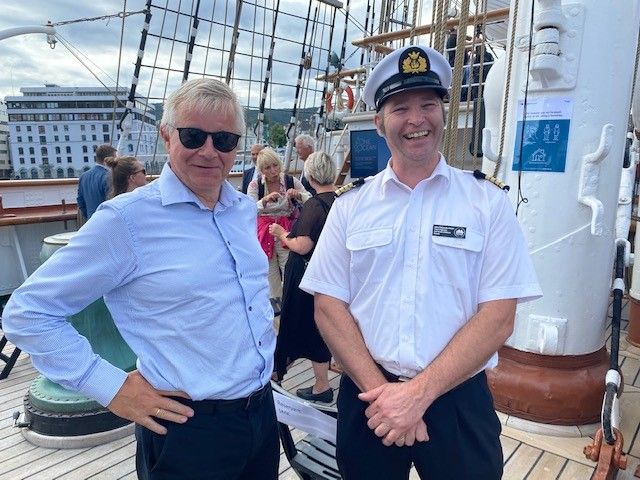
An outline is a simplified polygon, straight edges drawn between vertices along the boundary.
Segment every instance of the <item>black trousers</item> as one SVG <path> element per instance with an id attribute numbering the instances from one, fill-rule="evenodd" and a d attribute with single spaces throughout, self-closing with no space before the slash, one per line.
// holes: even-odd
<path id="1" fill-rule="evenodd" d="M 141 426 L 136 424 L 137 449 L 136 454 L 136 467 L 139 480 L 252 480 L 257 479 L 276 480 L 278 475 L 279 453 L 279 441 L 274 404 L 270 384 L 267 385 L 259 398 L 251 397 L 250 402 L 208 400 L 197 402 L 175 398 L 194 409 L 195 415 L 184 424 L 160 421 L 168 430 L 167 435 L 159 435 Z"/>
<path id="2" fill-rule="evenodd" d="M 410 447 L 384 446 L 382 442 L 367 425 L 365 411 L 368 404 L 356 398 L 360 391 L 348 376 L 342 375 L 337 403 L 338 411 L 337 442 L 337 464 L 344 480 L 407 480 L 412 463 L 423 480 L 496 480 L 502 478 L 503 460 L 500 439 L 501 425 L 493 408 L 493 400 L 486 381 L 486 376 L 483 371 L 437 399 L 427 410 L 423 417 L 430 437 L 429 441 L 416 443 Z"/>

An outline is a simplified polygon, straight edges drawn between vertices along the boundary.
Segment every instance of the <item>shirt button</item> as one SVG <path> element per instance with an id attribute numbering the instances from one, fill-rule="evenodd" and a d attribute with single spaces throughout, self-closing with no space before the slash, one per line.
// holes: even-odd
<path id="1" fill-rule="evenodd" d="M 231 242 L 229 241 L 226 242 L 228 243 L 226 244 L 231 245 Z"/>
<path id="2" fill-rule="evenodd" d="M 252 307 L 250 305 L 248 308 L 249 311 L 252 311 Z"/>
<path id="3" fill-rule="evenodd" d="M 260 342 L 259 340 L 258 345 L 261 346 L 262 344 L 261 340 Z"/>

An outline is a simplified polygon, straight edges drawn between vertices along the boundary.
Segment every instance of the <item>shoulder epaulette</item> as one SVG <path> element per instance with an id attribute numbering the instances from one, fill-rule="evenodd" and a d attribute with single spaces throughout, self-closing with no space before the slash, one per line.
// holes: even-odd
<path id="1" fill-rule="evenodd" d="M 478 179 L 482 179 L 486 180 L 500 188 L 505 191 L 509 191 L 510 189 L 509 185 L 507 185 L 493 176 L 485 174 L 479 170 L 473 170 L 473 176 Z"/>
<path id="2" fill-rule="evenodd" d="M 338 197 L 347 192 L 351 190 L 364 184 L 366 179 L 362 178 L 358 178 L 358 179 L 339 188 L 335 191 L 335 197 Z"/>

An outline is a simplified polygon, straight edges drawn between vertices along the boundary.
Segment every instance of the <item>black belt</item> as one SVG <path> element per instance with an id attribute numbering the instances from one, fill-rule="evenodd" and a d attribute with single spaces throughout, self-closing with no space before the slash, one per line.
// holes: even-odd
<path id="1" fill-rule="evenodd" d="M 399 382 L 403 382 L 411 380 L 410 378 L 393 374 L 389 372 L 382 367 L 378 363 L 378 367 L 381 371 L 386 380 L 393 383 Z M 461 383 L 452 389 L 451 391 L 455 390 L 464 386 L 468 384 L 472 383 L 485 377 L 485 373 L 486 372 L 482 371 L 477 374 Z"/>
<path id="2" fill-rule="evenodd" d="M 259 406 L 268 395 L 271 390 L 270 381 L 266 385 L 247 396 L 247 397 L 229 400 L 217 399 L 195 401 L 190 399 L 186 399 L 179 397 L 171 397 L 176 400 L 192 408 L 196 413 L 207 414 L 212 414 L 216 412 L 223 413 L 230 413 L 240 411 L 250 410 Z"/>

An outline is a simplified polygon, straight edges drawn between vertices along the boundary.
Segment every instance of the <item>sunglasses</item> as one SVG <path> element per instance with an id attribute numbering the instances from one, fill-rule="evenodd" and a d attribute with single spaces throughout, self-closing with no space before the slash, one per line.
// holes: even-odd
<path id="1" fill-rule="evenodd" d="M 178 132 L 180 141 L 185 148 L 190 149 L 196 149 L 202 147 L 205 143 L 208 136 L 211 136 L 214 148 L 219 151 L 226 153 L 231 151 L 236 148 L 241 135 L 225 131 L 213 132 L 207 132 L 197 128 L 175 128 Z"/>
<path id="2" fill-rule="evenodd" d="M 135 175 L 141 172 L 146 176 L 146 171 L 143 167 L 143 169 L 138 170 L 132 173 L 131 175 Z"/>

